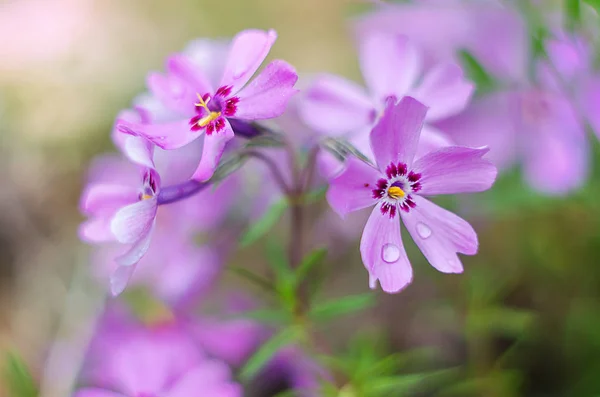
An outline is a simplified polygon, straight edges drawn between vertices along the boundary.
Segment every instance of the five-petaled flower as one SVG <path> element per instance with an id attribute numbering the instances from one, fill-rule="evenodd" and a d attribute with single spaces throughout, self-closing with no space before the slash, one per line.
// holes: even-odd
<path id="1" fill-rule="evenodd" d="M 349 159 L 343 172 L 332 180 L 326 197 L 334 210 L 344 217 L 345 213 L 376 205 L 365 226 L 360 245 L 362 260 L 370 275 L 370 287 L 375 288 L 378 279 L 383 290 L 391 293 L 400 291 L 412 281 L 412 269 L 403 246 L 400 231 L 399 216 L 416 243 L 432 266 L 444 273 L 461 273 L 463 268 L 456 252 L 474 256 L 478 247 L 477 234 L 467 222 L 454 214 L 439 207 L 421 196 L 428 196 L 483 191 L 491 187 L 495 179 L 497 171 L 494 165 L 481 157 L 488 152 L 488 148 L 474 148 L 451 146 L 427 154 L 413 162 L 428 107 L 410 97 L 404 97 L 397 105 L 393 99 L 388 100 L 385 112 L 370 134 L 370 143 L 377 164 L 376 168 L 355 158 Z"/>
<path id="2" fill-rule="evenodd" d="M 219 86 L 215 90 L 204 71 L 196 66 L 189 57 L 182 55 L 174 55 L 167 60 L 167 75 L 155 73 L 149 76 L 148 85 L 151 92 L 169 109 L 174 113 L 173 120 L 161 123 L 134 123 L 122 119 L 117 122 L 119 130 L 130 134 L 142 136 L 163 149 L 175 149 L 183 146 L 198 138 L 203 131 L 205 136 L 202 158 L 192 178 L 201 181 L 208 180 L 213 174 L 225 148 L 226 143 L 234 137 L 234 131 L 229 120 L 237 119 L 248 121 L 269 119 L 282 115 L 291 96 L 296 93 L 294 86 L 297 80 L 297 74 L 292 66 L 281 60 L 275 60 L 268 64 L 264 69 L 253 81 L 248 82 L 263 62 L 276 38 L 275 31 L 246 30 L 238 34 L 232 41 Z"/>

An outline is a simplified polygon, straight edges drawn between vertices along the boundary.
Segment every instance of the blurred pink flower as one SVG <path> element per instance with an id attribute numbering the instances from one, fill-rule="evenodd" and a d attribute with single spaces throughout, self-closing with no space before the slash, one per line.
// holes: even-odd
<path id="1" fill-rule="evenodd" d="M 188 397 L 197 394 L 200 389 L 205 395 L 219 396 L 242 396 L 241 387 L 231 380 L 231 371 L 225 364 L 217 360 L 206 358 L 186 330 L 175 323 L 164 324 L 152 327 L 147 327 L 133 322 L 125 316 L 108 312 L 91 346 L 86 370 L 90 382 L 97 387 L 81 389 L 74 395 L 78 397 L 118 397 L 160 396 L 171 397 Z"/>
<path id="2" fill-rule="evenodd" d="M 395 217 L 399 214 L 413 239 L 433 267 L 444 273 L 459 273 L 464 270 L 456 252 L 473 255 L 477 252 L 478 244 L 476 233 L 466 221 L 432 203 L 421 196 L 426 196 L 484 191 L 490 188 L 496 178 L 496 167 L 481 157 L 488 152 L 488 148 L 447 147 L 427 154 L 413 162 L 427 109 L 424 105 L 410 97 L 405 97 L 397 104 L 389 99 L 384 113 L 370 135 L 370 142 L 377 164 L 376 168 L 353 157 L 349 159 L 343 172 L 332 180 L 326 197 L 332 208 L 342 216 L 349 212 L 376 205 L 365 226 L 360 245 L 362 260 L 369 273 L 371 288 L 375 288 L 378 279 L 383 290 L 390 293 L 399 292 L 412 281 L 412 270 L 402 243 L 399 219 Z"/>

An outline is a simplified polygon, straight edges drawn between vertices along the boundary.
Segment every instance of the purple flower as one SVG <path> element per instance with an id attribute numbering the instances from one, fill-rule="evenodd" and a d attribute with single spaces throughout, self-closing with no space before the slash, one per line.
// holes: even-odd
<path id="1" fill-rule="evenodd" d="M 111 288 L 114 294 L 121 293 L 134 270 L 136 265 L 147 251 L 150 243 L 158 207 L 158 196 L 161 185 L 159 176 L 155 169 L 143 167 L 138 171 L 142 174 L 137 178 L 132 178 L 136 171 L 136 167 L 122 161 L 113 159 L 109 160 L 104 159 L 95 165 L 103 170 L 92 170 L 92 174 L 100 174 L 90 182 L 82 196 L 81 203 L 81 211 L 90 218 L 80 226 L 80 237 L 85 241 L 95 243 L 113 241 L 129 246 L 128 250 L 119 256 L 115 260 L 119 266 L 111 278 Z"/>
<path id="2" fill-rule="evenodd" d="M 247 30 L 238 34 L 232 41 L 219 85 L 216 90 L 201 69 L 187 55 L 174 55 L 167 60 L 167 75 L 151 74 L 148 80 L 149 87 L 154 96 L 176 115 L 169 121 L 156 123 L 136 123 L 123 119 L 116 121 L 120 130 L 130 134 L 142 136 L 163 149 L 174 149 L 187 145 L 204 133 L 204 144 L 202 158 L 193 176 L 196 180 L 205 181 L 212 176 L 228 141 L 235 137 L 230 121 L 238 119 L 249 121 L 273 118 L 282 114 L 289 99 L 296 91 L 293 87 L 298 77 L 292 66 L 281 60 L 272 61 L 252 82 L 248 83 L 264 60 L 276 38 L 276 33 L 272 31 Z"/>
<path id="3" fill-rule="evenodd" d="M 440 131 L 431 126 L 431 122 L 446 118 L 463 110 L 469 101 L 474 88 L 473 84 L 464 78 L 461 68 L 453 62 L 440 63 L 431 68 L 422 76 L 423 69 L 421 55 L 412 42 L 405 36 L 394 34 L 371 32 L 359 37 L 359 60 L 363 76 L 369 91 L 365 92 L 361 87 L 350 81 L 333 75 L 322 75 L 308 89 L 300 109 L 306 123 L 316 130 L 331 135 L 337 135 L 358 132 L 358 136 L 354 143 L 370 157 L 369 149 L 366 140 L 367 132 L 378 119 L 385 106 L 386 100 L 391 97 L 400 98 L 406 95 L 411 95 L 430 107 L 427 117 L 428 126 L 425 126 L 417 157 L 437 148 L 450 145 L 449 139 Z"/>
<path id="4" fill-rule="evenodd" d="M 209 396 L 242 396 L 241 386 L 231 381 L 231 371 L 224 363 L 204 357 L 196 344 L 183 328 L 171 324 L 150 328 L 113 318 L 96 337 L 90 353 L 88 370 L 91 380 L 99 388 L 84 388 L 75 393 L 75 397 L 137 397 L 144 396 L 187 397 L 195 395 L 201 390 Z"/>
<path id="5" fill-rule="evenodd" d="M 391 293 L 398 292 L 412 281 L 412 270 L 401 241 L 399 216 L 402 219 L 413 239 L 433 267 L 444 273 L 461 273 L 463 268 L 456 252 L 473 255 L 477 252 L 478 244 L 476 233 L 466 221 L 428 201 L 424 196 L 484 191 L 492 185 L 496 176 L 496 167 L 481 157 L 488 152 L 488 148 L 447 147 L 427 154 L 413 162 L 427 108 L 411 97 L 405 97 L 396 105 L 390 100 L 382 117 L 371 133 L 370 142 L 377 164 L 376 168 L 355 158 L 350 159 L 345 170 L 333 180 L 326 196 L 333 209 L 341 215 L 374 205 L 376 205 L 365 226 L 360 245 L 362 260 L 370 275 L 370 287 L 375 288 L 378 279 L 383 290 Z"/>
<path id="6" fill-rule="evenodd" d="M 564 195 L 580 187 L 589 175 L 589 146 L 584 129 L 582 117 L 585 113 L 577 110 L 579 94 L 584 98 L 595 91 L 593 84 L 581 84 L 591 82 L 587 52 L 580 40 L 569 37 L 559 32 L 546 43 L 550 59 L 537 61 L 535 65 L 535 80 L 531 82 L 521 82 L 519 87 L 489 94 L 476 100 L 471 107 L 461 114 L 436 124 L 459 143 L 471 146 L 486 144 L 491 148 L 489 158 L 500 168 L 506 168 L 518 162 L 522 163 L 524 177 L 529 186 L 545 194 Z M 563 84 L 569 84 L 576 93 L 575 97 L 568 95 Z"/>

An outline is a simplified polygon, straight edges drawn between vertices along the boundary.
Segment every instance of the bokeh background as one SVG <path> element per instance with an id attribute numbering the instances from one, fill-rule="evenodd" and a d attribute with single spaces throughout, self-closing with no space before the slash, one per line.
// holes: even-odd
<path id="1" fill-rule="evenodd" d="M 321 71 L 338 73 L 361 81 L 347 19 L 367 9 L 365 5 L 345 0 L 232 0 L 216 1 L 194 0 L 0 0 L 0 351 L 17 351 L 40 378 L 48 377 L 48 359 L 55 360 L 53 343 L 58 337 L 74 340 L 73 363 L 61 368 L 51 367 L 52 379 L 76 367 L 78 334 L 85 333 L 89 321 L 102 304 L 103 294 L 86 275 L 88 248 L 78 240 L 76 230 L 82 219 L 77 206 L 88 163 L 93 156 L 113 149 L 109 134 L 116 114 L 144 89 L 146 71 L 162 69 L 164 58 L 196 37 L 228 37 L 245 28 L 276 29 L 279 38 L 269 57 L 286 59 L 305 75 Z M 464 259 L 465 275 L 447 276 L 434 272 L 413 245 L 408 245 L 415 270 L 415 282 L 402 294 L 387 296 L 377 291 L 379 304 L 368 312 L 333 323 L 327 333 L 335 349 L 345 350 L 359 334 L 382 343 L 389 352 L 403 352 L 426 347 L 435 348 L 434 368 L 460 367 L 463 381 L 445 389 L 446 395 L 525 396 L 600 396 L 600 144 L 593 140 L 594 169 L 587 186 L 567 197 L 547 198 L 533 192 L 521 182 L 517 170 L 501 177 L 495 190 L 463 201 L 448 200 L 448 204 L 466 214 L 480 234 L 480 255 Z M 367 279 L 354 242 L 329 263 L 327 295 L 337 296 L 367 291 Z M 260 255 L 245 264 L 261 269 Z M 228 276 L 225 282 L 240 283 Z M 555 7 L 555 1 L 541 6 Z"/>

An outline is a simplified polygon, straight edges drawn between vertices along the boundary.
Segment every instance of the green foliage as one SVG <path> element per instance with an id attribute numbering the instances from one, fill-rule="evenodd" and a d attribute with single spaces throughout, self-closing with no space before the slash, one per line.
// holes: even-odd
<path id="1" fill-rule="evenodd" d="M 38 394 L 37 386 L 26 364 L 18 354 L 14 353 L 6 353 L 3 374 L 4 379 L 11 396 L 20 397 L 36 397 Z"/>
<path id="2" fill-rule="evenodd" d="M 309 317 L 315 321 L 318 322 L 328 321 L 340 316 L 360 311 L 368 308 L 374 306 L 376 302 L 375 295 L 372 293 L 364 293 L 366 294 L 353 295 L 347 296 L 326 302 L 316 304 L 309 313 Z"/>
<path id="3" fill-rule="evenodd" d="M 288 207 L 288 202 L 285 198 L 270 206 L 272 207 L 259 219 L 248 228 L 242 236 L 240 240 L 240 244 L 242 247 L 246 247 L 254 243 L 271 230 L 274 225 L 279 221 L 287 209 Z"/>
<path id="4" fill-rule="evenodd" d="M 466 50 L 460 50 L 459 55 L 463 68 L 467 76 L 475 83 L 477 94 L 483 94 L 492 91 L 496 88 L 496 84 L 493 78 L 480 63 L 473 54 Z"/>
<path id="5" fill-rule="evenodd" d="M 278 332 L 274 336 L 261 346 L 245 364 L 240 371 L 239 376 L 242 381 L 246 383 L 258 374 L 258 373 L 272 358 L 281 348 L 294 343 L 301 337 L 301 330 L 296 327 L 288 327 Z"/>
<path id="6" fill-rule="evenodd" d="M 413 350 L 402 353 L 388 354 L 389 348 L 381 343 L 382 339 L 376 335 L 360 335 L 352 340 L 346 352 L 341 355 L 322 357 L 322 362 L 333 370 L 340 373 L 347 379 L 347 383 L 336 393 L 330 392 L 324 395 L 341 396 L 360 396 L 368 397 L 391 396 L 406 396 L 417 392 L 421 393 L 427 390 L 432 390 L 447 382 L 455 377 L 455 370 L 428 371 L 414 372 L 414 368 L 423 368 L 423 364 L 431 359 L 433 353 L 429 350 Z"/>
<path id="7" fill-rule="evenodd" d="M 573 31 L 577 29 L 581 22 L 581 5 L 580 0 L 565 0 L 564 6 L 565 4 L 566 25 L 568 30 Z"/>
<path id="8" fill-rule="evenodd" d="M 584 2 L 585 3 L 592 7 L 595 11 L 600 13 L 600 0 L 583 0 Z"/>

